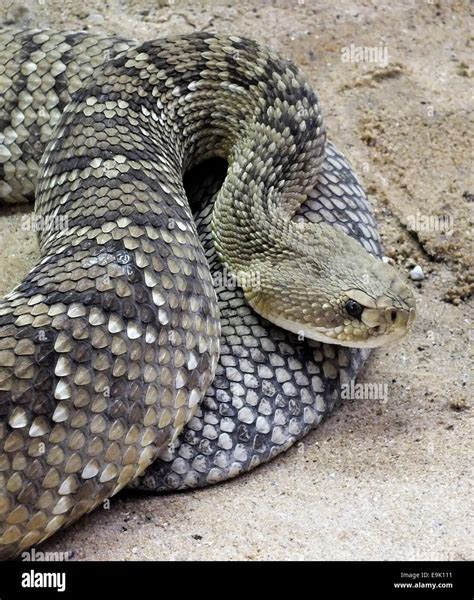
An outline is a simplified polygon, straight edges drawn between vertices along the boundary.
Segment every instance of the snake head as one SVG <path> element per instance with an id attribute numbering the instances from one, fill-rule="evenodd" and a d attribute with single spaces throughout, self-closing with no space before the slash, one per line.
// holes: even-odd
<path id="1" fill-rule="evenodd" d="M 285 248 L 280 247 L 276 253 L 256 257 L 251 268 L 260 273 L 258 288 L 248 286 L 244 291 L 247 301 L 260 315 L 279 326 L 295 333 L 302 337 L 329 343 L 352 347 L 371 348 L 381 346 L 400 338 L 407 332 L 415 318 L 415 299 L 412 291 L 403 281 L 394 268 L 369 254 L 360 243 L 341 232 L 325 224 L 311 225 L 310 229 L 313 235 L 310 239 L 300 235 L 298 239 L 287 236 L 282 237 Z"/>

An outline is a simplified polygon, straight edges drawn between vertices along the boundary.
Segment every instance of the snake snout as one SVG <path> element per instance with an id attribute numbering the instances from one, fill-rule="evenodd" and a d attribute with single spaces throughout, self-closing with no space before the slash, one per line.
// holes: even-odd
<path id="1" fill-rule="evenodd" d="M 416 303 L 414 295 L 411 289 L 403 282 L 400 281 L 393 287 L 398 299 L 397 306 L 392 307 L 390 317 L 392 321 L 394 329 L 402 329 L 407 330 L 411 326 L 415 319 L 416 313 Z"/>
<path id="2" fill-rule="evenodd" d="M 393 308 L 387 308 L 385 312 L 385 320 L 396 330 L 404 330 L 408 329 L 413 322 L 415 318 L 415 307 L 401 308 L 391 307 Z"/>

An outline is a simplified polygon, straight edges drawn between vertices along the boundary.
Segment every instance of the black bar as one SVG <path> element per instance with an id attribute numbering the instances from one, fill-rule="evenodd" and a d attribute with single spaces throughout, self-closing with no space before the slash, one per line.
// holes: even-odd
<path id="1" fill-rule="evenodd" d="M 229 594 L 244 598 L 255 595 L 259 588 L 267 599 L 274 588 L 279 597 L 287 595 L 320 599 L 331 598 L 333 594 L 344 594 L 343 598 L 351 598 L 356 594 L 368 595 L 375 592 L 377 598 L 434 598 L 473 599 L 473 563 L 465 562 L 301 562 L 297 563 L 251 562 L 194 562 L 77 562 L 73 561 L 39 562 L 8 561 L 0 564 L 0 600 L 14 600 L 26 598 L 89 598 L 105 599 L 118 598 L 159 598 L 162 594 L 183 593 L 211 596 L 215 592 L 223 599 Z M 50 584 L 50 588 L 34 587 L 40 584 Z M 56 590 L 64 585 L 64 591 Z"/>

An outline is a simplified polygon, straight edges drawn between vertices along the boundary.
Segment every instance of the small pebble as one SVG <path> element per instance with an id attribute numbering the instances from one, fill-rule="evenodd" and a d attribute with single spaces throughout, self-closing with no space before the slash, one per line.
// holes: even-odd
<path id="1" fill-rule="evenodd" d="M 425 277 L 424 273 L 422 269 L 419 265 L 416 265 L 410 272 L 409 274 L 410 278 L 414 281 L 420 281 L 424 279 Z"/>
<path id="2" fill-rule="evenodd" d="M 103 23 L 104 21 L 104 17 L 100 14 L 94 13 L 96 14 L 90 14 L 87 18 L 87 22 L 92 25 L 98 25 Z"/>

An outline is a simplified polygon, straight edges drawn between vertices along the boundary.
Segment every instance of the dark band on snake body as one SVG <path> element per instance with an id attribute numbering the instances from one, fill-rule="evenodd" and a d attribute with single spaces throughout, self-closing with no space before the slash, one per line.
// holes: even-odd
<path id="1" fill-rule="evenodd" d="M 146 491 L 159 492 L 201 487 L 234 477 L 270 460 L 293 445 L 318 425 L 323 417 L 330 413 L 340 399 L 341 385 L 349 383 L 357 375 L 368 356 L 368 351 L 337 347 L 308 340 L 298 340 L 297 336 L 266 321 L 247 306 L 241 290 L 216 287 L 222 327 L 220 357 L 215 378 L 196 414 L 173 446 L 150 466 L 143 477 L 132 483 L 133 487 Z M 300 219 L 316 222 L 326 219 L 363 243 L 369 252 L 381 256 L 380 243 L 370 207 L 363 190 L 343 156 L 328 142 L 327 153 L 319 183 L 299 212 Z M 204 182 L 201 174 L 191 175 L 187 192 L 196 205 L 197 229 L 215 280 L 219 283 L 222 272 L 211 238 L 210 223 L 213 200 L 223 179 L 217 166 L 213 164 Z M 325 172 L 338 175 L 347 188 L 340 201 L 352 209 L 358 220 L 336 220 L 338 211 L 336 205 L 331 206 L 331 192 L 324 177 Z"/>
<path id="2" fill-rule="evenodd" d="M 41 260 L 0 304 L 0 557 L 9 557 L 51 535 L 130 483 L 158 491 L 201 486 L 235 476 L 268 460 L 305 435 L 336 404 L 341 385 L 355 376 L 368 352 L 315 342 L 280 329 L 252 311 L 246 300 L 265 316 L 293 328 L 298 321 L 342 345 L 353 339 L 360 345 L 397 334 L 412 320 L 414 311 L 410 294 L 385 266 L 369 258 L 381 254 L 375 223 L 364 192 L 344 158 L 326 141 L 317 97 L 293 65 L 246 39 L 200 34 L 150 42 L 134 48 L 129 42 L 86 34 L 6 31 L 0 34 L 0 161 L 2 168 L 0 195 L 12 202 L 31 196 L 41 153 L 35 212 L 46 220 L 66 218 L 67 228 L 40 231 Z M 316 283 L 306 298 L 315 315 L 314 323 L 303 302 L 301 285 L 296 290 L 294 311 L 285 302 L 284 284 L 275 296 L 275 313 L 268 295 L 280 270 L 271 237 L 300 253 L 321 236 L 321 253 L 308 258 L 308 273 L 327 269 L 328 284 Z M 253 259 L 262 259 L 255 271 L 263 276 L 262 289 L 213 287 L 221 268 L 214 247 L 232 270 L 253 269 Z M 346 292 L 338 289 L 337 278 L 345 263 L 325 264 L 332 244 L 349 247 L 355 259 Z M 215 156 L 230 164 L 222 186 L 212 174 L 203 183 L 204 161 Z M 200 183 L 190 183 L 189 193 L 198 205 L 195 228 L 183 185 L 183 175 L 193 167 L 200 170 Z M 342 309 L 350 296 L 365 304 L 360 322 L 352 323 Z M 365 265 L 371 274 L 360 290 L 355 289 Z M 398 310 L 396 323 L 389 323 L 391 302 Z M 333 234 L 324 221 L 348 235 Z"/>

